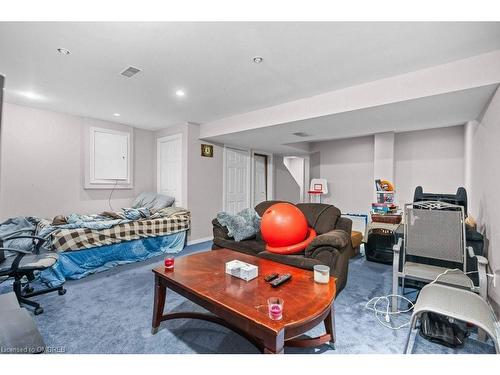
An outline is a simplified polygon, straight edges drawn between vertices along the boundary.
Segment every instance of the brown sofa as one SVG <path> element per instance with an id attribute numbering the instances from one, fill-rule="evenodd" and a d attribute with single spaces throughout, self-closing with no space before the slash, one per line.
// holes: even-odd
<path id="1" fill-rule="evenodd" d="M 296 205 L 305 215 L 310 226 L 315 229 L 318 235 L 304 251 L 298 254 L 290 255 L 283 255 L 269 252 L 264 249 L 266 245 L 259 232 L 254 238 L 237 242 L 228 236 L 228 230 L 215 219 L 212 221 L 214 238 L 212 249 L 228 248 L 233 250 L 297 267 L 312 270 L 314 265 L 324 264 L 330 267 L 330 274 L 336 278 L 337 295 L 343 289 L 347 280 L 349 258 L 357 253 L 352 245 L 351 236 L 351 229 L 352 223 L 350 219 L 343 218 L 339 209 L 332 205 L 312 203 L 301 203 Z M 259 204 L 254 208 L 261 217 L 266 209 L 279 201 L 267 201 Z"/>

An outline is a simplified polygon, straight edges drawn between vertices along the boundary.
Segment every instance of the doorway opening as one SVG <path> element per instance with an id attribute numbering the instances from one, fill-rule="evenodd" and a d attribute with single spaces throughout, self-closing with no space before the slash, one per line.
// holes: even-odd
<path id="1" fill-rule="evenodd" d="M 268 156 L 263 154 L 254 153 L 253 158 L 254 182 L 253 187 L 254 197 L 253 202 L 254 206 L 264 201 L 267 201 L 269 196 L 268 193 Z"/>

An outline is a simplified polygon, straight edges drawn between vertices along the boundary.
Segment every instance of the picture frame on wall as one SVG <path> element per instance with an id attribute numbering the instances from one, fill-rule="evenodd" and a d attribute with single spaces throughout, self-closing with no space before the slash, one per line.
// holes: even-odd
<path id="1" fill-rule="evenodd" d="M 203 144 L 201 144 L 201 156 L 204 157 L 213 157 L 213 145 Z"/>

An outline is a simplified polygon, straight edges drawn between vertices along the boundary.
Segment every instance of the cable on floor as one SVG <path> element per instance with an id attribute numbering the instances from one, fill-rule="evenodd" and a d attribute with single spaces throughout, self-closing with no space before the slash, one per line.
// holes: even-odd
<path id="1" fill-rule="evenodd" d="M 399 326 L 391 326 L 391 316 L 410 312 L 414 307 L 414 303 L 404 296 L 396 294 L 389 294 L 387 295 L 378 297 L 374 297 L 365 304 L 365 308 L 374 312 L 374 314 L 379 323 L 385 327 L 393 330 L 397 330 L 409 326 L 410 322 L 409 321 Z M 404 310 L 397 310 L 393 312 L 391 308 L 391 298 L 402 299 L 408 302 L 408 309 Z M 456 267 L 455 269 L 448 269 L 436 276 L 434 280 L 427 285 L 435 284 L 440 278 L 450 272 L 459 271 L 459 272 L 464 272 Z M 379 309 L 378 305 L 383 301 L 387 301 L 385 307 Z M 471 285 L 470 287 L 472 291 L 475 287 L 474 283 L 469 279 Z M 473 273 L 477 273 L 478 271 L 465 272 L 466 275 Z M 399 303 L 397 303 L 398 307 Z"/>

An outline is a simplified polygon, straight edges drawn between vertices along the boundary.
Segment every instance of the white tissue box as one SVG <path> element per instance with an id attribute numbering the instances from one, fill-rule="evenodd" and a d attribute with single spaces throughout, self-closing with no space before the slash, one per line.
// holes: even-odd
<path id="1" fill-rule="evenodd" d="M 229 274 L 233 276 L 237 277 L 246 281 L 250 281 L 258 276 L 258 267 L 254 265 L 237 260 L 232 260 L 234 261 L 227 262 L 225 268 L 225 273 Z"/>

